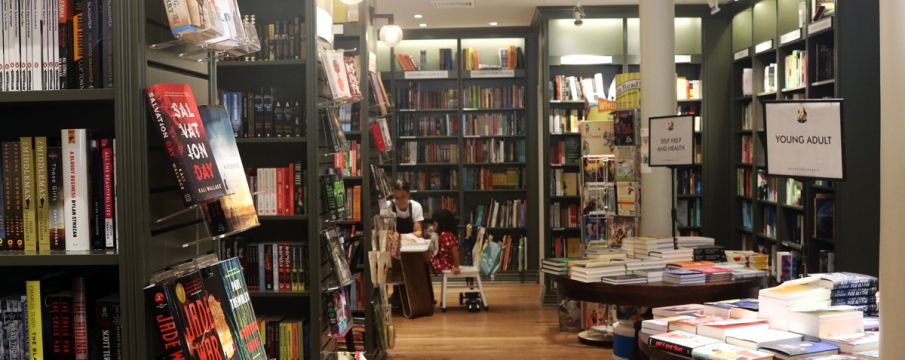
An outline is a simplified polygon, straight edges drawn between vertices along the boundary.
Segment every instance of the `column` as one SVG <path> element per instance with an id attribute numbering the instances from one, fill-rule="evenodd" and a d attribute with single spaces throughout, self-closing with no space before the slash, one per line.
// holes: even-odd
<path id="1" fill-rule="evenodd" d="M 905 32 L 905 4 L 900 0 L 880 0 L 880 77 L 881 99 L 880 200 L 880 288 L 881 320 L 883 327 L 881 333 L 881 354 L 888 354 L 886 358 L 896 358 L 898 354 L 905 353 L 905 342 L 901 341 L 897 335 L 905 333 L 905 324 L 901 320 L 905 315 L 905 287 L 897 281 L 905 271 L 905 262 L 901 261 L 901 255 L 905 253 L 905 243 L 902 239 L 905 227 L 902 217 L 905 212 L 905 188 L 902 184 L 902 180 L 905 176 L 905 163 L 902 159 L 902 155 L 905 151 L 905 142 L 901 141 L 905 131 L 905 122 L 902 117 L 905 112 L 905 104 L 902 100 L 905 96 L 905 70 L 900 63 L 905 57 L 905 37 L 900 36 Z"/>
<path id="2" fill-rule="evenodd" d="M 675 114 L 676 110 L 675 69 L 674 46 L 675 36 L 674 24 L 675 10 L 674 0 L 659 0 L 657 1 L 640 1 L 641 93 L 641 103 L 642 129 L 648 129 L 648 117 Z M 652 168 L 650 173 L 641 173 L 641 236 L 672 237 L 671 205 L 671 190 L 672 182 L 670 170 L 665 168 Z"/>

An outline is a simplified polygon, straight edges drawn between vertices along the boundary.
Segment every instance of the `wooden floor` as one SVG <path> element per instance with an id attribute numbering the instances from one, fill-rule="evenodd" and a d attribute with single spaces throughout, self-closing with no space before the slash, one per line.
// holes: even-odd
<path id="1" fill-rule="evenodd" d="M 393 318 L 397 335 L 395 348 L 389 351 L 389 359 L 400 360 L 429 359 L 433 360 L 460 359 L 514 359 L 519 360 L 581 358 L 611 358 L 611 350 L 594 348 L 579 344 L 574 333 L 559 333 L 556 307 L 540 305 L 541 285 L 511 284 L 485 284 L 490 311 L 471 313 L 458 305 L 458 292 L 451 290 L 448 300 L 449 308 L 446 313 L 440 313 L 438 304 L 436 313 L 432 316 L 409 320 L 399 316 Z M 439 300 L 439 288 L 435 287 L 435 293 Z"/>

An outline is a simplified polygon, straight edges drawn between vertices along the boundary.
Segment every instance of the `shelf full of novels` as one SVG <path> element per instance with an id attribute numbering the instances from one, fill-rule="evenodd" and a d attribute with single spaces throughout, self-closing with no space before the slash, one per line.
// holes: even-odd
<path id="1" fill-rule="evenodd" d="M 533 25 L 540 30 L 541 44 L 542 78 L 546 82 L 542 104 L 543 160 L 543 207 L 549 210 L 543 229 L 543 258 L 580 256 L 583 232 L 583 204 L 581 191 L 581 161 L 585 151 L 579 124 L 583 121 L 614 120 L 617 77 L 640 72 L 640 26 L 637 7 L 625 6 L 585 7 L 588 17 L 580 27 L 575 25 L 568 8 L 558 7 L 542 7 Z M 699 235 L 705 233 L 705 226 L 715 227 L 716 223 L 706 223 L 707 214 L 704 206 L 707 189 L 703 184 L 705 162 L 703 154 L 705 148 L 703 87 L 702 12 L 694 7 L 678 7 L 675 23 L 676 38 L 677 114 L 695 115 L 695 153 L 697 166 L 677 172 L 678 195 L 679 233 L 685 235 Z M 556 299 L 552 281 L 545 279 L 544 301 L 549 304 Z M 617 134 L 608 134 L 609 147 L 615 148 Z"/>
<path id="2" fill-rule="evenodd" d="M 412 198 L 422 203 L 426 219 L 439 209 L 446 208 L 455 214 L 462 230 L 458 236 L 463 245 L 465 225 L 481 225 L 504 247 L 499 270 L 492 278 L 499 281 L 535 282 L 537 278 L 537 233 L 529 224 L 535 224 L 537 206 L 528 206 L 536 201 L 536 154 L 529 150 L 536 144 L 535 111 L 532 91 L 534 62 L 530 54 L 534 46 L 530 29 L 520 28 L 407 31 L 405 40 L 393 48 L 378 48 L 379 65 L 382 75 L 395 99 L 396 109 L 393 132 L 396 157 L 387 170 L 393 177 L 407 180 L 412 186 Z"/>
<path id="3" fill-rule="evenodd" d="M 868 89 L 878 89 L 875 75 L 860 76 L 860 69 L 876 59 L 855 55 L 876 46 L 859 40 L 869 36 L 863 34 L 855 38 L 850 33 L 867 10 L 850 1 L 796 0 L 762 0 L 732 10 L 732 79 L 731 112 L 734 155 L 731 164 L 735 178 L 733 214 L 733 244 L 771 255 L 777 280 L 789 280 L 808 273 L 840 271 L 855 271 L 872 274 L 877 272 L 876 266 L 854 254 L 867 254 L 877 249 L 876 236 L 867 236 L 872 240 L 862 241 L 868 234 L 876 235 L 876 218 L 869 201 L 878 199 L 878 193 L 869 190 L 861 198 L 854 193 L 876 184 L 875 173 L 879 168 L 874 161 L 852 161 L 877 155 L 867 139 L 876 135 L 879 126 L 872 121 L 849 122 L 844 125 L 847 173 L 848 177 L 844 182 L 810 181 L 766 175 L 763 103 L 770 100 L 844 98 L 843 119 L 864 119 L 865 111 L 871 113 L 876 102 Z"/>

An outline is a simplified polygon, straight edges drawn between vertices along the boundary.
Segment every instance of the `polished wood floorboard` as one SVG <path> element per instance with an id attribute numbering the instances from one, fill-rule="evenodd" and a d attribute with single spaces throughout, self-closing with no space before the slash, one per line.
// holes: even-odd
<path id="1" fill-rule="evenodd" d="M 559 332 L 556 308 L 552 306 L 541 306 L 541 285 L 531 284 L 484 284 L 491 310 L 478 313 L 468 312 L 458 304 L 458 290 L 450 289 L 447 313 L 440 312 L 437 304 L 435 315 L 410 320 L 398 315 L 393 318 L 397 334 L 395 348 L 388 352 L 389 359 L 398 360 L 431 359 L 442 360 L 465 359 L 514 359 L 518 360 L 584 358 L 610 359 L 612 355 L 610 350 L 590 347 L 577 343 L 576 334 Z M 436 285 L 434 290 L 439 302 L 440 290 Z"/>

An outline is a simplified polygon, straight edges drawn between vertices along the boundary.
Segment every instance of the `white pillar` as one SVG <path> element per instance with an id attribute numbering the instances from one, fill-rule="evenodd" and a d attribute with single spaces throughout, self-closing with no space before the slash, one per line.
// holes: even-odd
<path id="1" fill-rule="evenodd" d="M 901 341 L 900 336 L 905 330 L 905 287 L 898 281 L 905 272 L 905 261 L 901 261 L 901 255 L 905 253 L 905 242 L 901 238 L 905 231 L 905 222 L 901 219 L 905 211 L 905 189 L 902 185 L 902 180 L 905 176 L 905 161 L 901 158 L 905 151 L 905 142 L 901 141 L 905 133 L 905 104 L 902 100 L 905 96 L 905 70 L 902 66 L 902 59 L 905 59 L 905 37 L 901 36 L 905 31 L 905 3 L 900 0 L 880 0 L 880 24 L 881 136 L 880 171 L 881 181 L 880 228 L 880 295 L 882 329 L 881 334 L 881 353 L 891 359 L 905 354 L 905 342 Z"/>
<path id="2" fill-rule="evenodd" d="M 652 116 L 661 116 L 675 114 L 676 108 L 674 41 L 674 27 L 675 9 L 674 0 L 659 0 L 655 1 L 640 1 L 641 97 L 642 128 L 648 128 L 648 118 Z M 641 236 L 670 237 L 672 232 L 671 215 L 671 189 L 672 183 L 670 170 L 663 168 L 654 168 L 651 173 L 641 175 Z"/>

